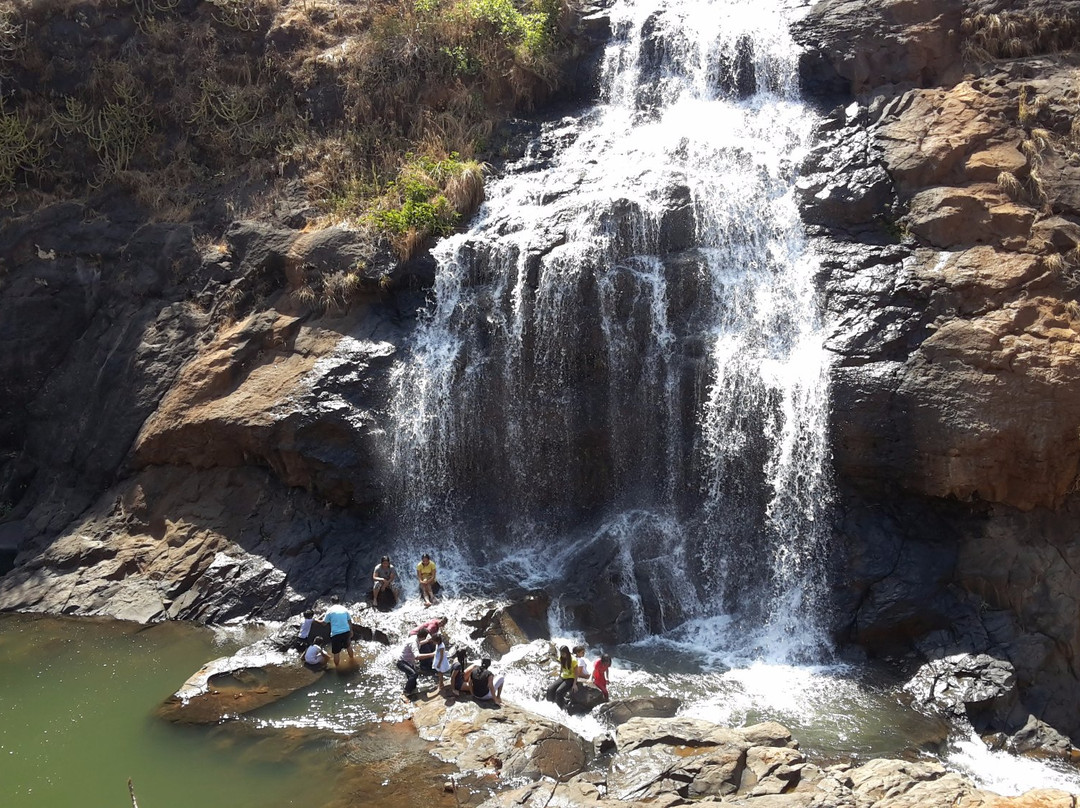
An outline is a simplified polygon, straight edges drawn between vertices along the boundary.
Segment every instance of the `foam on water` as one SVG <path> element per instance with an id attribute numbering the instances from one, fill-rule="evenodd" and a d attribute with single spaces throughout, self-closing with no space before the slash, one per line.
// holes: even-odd
<path id="1" fill-rule="evenodd" d="M 950 768 L 968 777 L 982 788 L 1007 796 L 1014 796 L 1036 788 L 1054 788 L 1077 794 L 1080 790 L 1080 772 L 1073 766 L 1062 763 L 1015 756 L 1004 751 L 991 750 L 973 731 L 970 736 L 957 739 L 951 746 L 945 759 Z"/>

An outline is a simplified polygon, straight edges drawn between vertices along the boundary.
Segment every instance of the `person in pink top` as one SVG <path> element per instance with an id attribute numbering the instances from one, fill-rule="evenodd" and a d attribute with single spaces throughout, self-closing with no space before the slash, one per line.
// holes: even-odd
<path id="1" fill-rule="evenodd" d="M 420 624 L 415 627 L 409 632 L 410 636 L 416 635 L 420 629 L 425 629 L 430 634 L 440 633 L 444 628 L 447 622 L 447 617 L 440 617 Z"/>

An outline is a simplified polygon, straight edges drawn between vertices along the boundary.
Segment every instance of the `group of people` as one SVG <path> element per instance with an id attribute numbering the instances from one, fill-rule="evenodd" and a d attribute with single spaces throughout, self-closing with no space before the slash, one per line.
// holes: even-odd
<path id="1" fill-rule="evenodd" d="M 594 665 L 591 674 L 585 656 L 585 647 L 579 644 L 572 649 L 564 645 L 559 648 L 558 667 L 553 673 L 557 680 L 548 687 L 545 696 L 547 700 L 555 702 L 560 708 L 565 710 L 569 701 L 581 682 L 591 682 L 601 693 L 605 701 L 609 699 L 607 686 L 608 682 L 607 675 L 611 665 L 611 657 L 605 653 Z"/>
<path id="2" fill-rule="evenodd" d="M 457 696 L 468 696 L 500 706 L 504 677 L 491 671 L 491 659 L 485 658 L 469 663 L 467 649 L 452 650 L 445 636 L 446 617 L 426 621 L 412 629 L 395 666 L 406 676 L 403 694 L 404 699 L 411 699 L 416 693 L 420 675 L 435 677 L 437 692 Z M 320 621 L 329 626 L 330 653 L 323 649 L 313 609 L 305 611 L 299 632 L 297 646 L 305 664 L 315 669 L 324 668 L 332 658 L 335 668 L 340 667 L 340 653 L 347 652 L 350 667 L 355 665 L 349 612 L 335 594 Z M 572 649 L 564 645 L 559 648 L 557 669 L 553 673 L 557 680 L 546 690 L 545 697 L 565 710 L 581 682 L 591 682 L 608 701 L 608 673 L 612 659 L 604 653 L 594 664 L 591 671 L 585 657 L 585 647 L 579 644 Z M 392 572 L 390 577 L 381 579 L 383 585 L 393 584 Z M 390 560 L 385 555 L 376 572 Z M 376 577 L 376 598 L 380 579 Z M 435 564 L 431 564 L 433 581 Z"/>
<path id="3" fill-rule="evenodd" d="M 331 605 L 322 616 L 321 621 L 329 625 L 329 635 L 330 653 L 325 652 L 318 632 L 315 628 L 315 614 L 313 610 L 306 610 L 298 633 L 297 646 L 303 657 L 304 663 L 314 668 L 324 668 L 332 657 L 335 667 L 339 666 L 340 652 L 347 651 L 350 666 L 355 665 L 355 656 L 352 646 L 352 633 L 351 622 L 348 610 L 340 602 L 340 598 L 335 594 L 331 598 Z"/>
<path id="4" fill-rule="evenodd" d="M 396 667 L 406 675 L 403 697 L 410 700 L 416 692 L 419 678 L 423 674 L 436 677 L 436 690 L 445 694 L 447 686 L 453 696 L 469 696 L 482 701 L 489 700 L 500 707 L 504 677 L 495 674 L 490 668 L 491 660 L 485 657 L 478 662 L 468 663 L 468 650 L 462 649 L 455 651 L 448 649 L 444 632 L 446 618 L 437 618 L 414 628 L 402 651 Z"/>
<path id="5" fill-rule="evenodd" d="M 372 597 L 373 603 L 378 606 L 381 598 L 387 592 L 391 594 L 395 603 L 400 597 L 400 586 L 395 568 L 391 562 L 389 556 L 384 555 L 374 569 L 372 575 L 373 582 Z M 428 553 L 424 553 L 416 567 L 416 573 L 421 595 L 427 607 L 431 606 L 434 602 L 436 592 L 439 587 L 436 566 Z"/>

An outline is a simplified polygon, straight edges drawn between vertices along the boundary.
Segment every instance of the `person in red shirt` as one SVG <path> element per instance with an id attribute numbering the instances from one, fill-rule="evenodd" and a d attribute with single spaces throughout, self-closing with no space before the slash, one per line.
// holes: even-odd
<path id="1" fill-rule="evenodd" d="M 605 701 L 609 700 L 607 685 L 608 684 L 607 675 L 609 669 L 611 665 L 611 657 L 605 653 L 594 665 L 591 679 L 593 684 L 599 689 L 603 696 Z"/>

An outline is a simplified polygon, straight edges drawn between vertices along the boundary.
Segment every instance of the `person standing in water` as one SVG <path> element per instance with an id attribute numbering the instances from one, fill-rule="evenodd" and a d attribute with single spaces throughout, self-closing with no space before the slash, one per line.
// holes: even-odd
<path id="1" fill-rule="evenodd" d="M 342 650 L 346 650 L 349 656 L 350 664 L 355 664 L 355 657 L 351 645 L 352 633 L 350 617 L 347 609 L 341 604 L 338 596 L 334 594 L 331 598 L 331 605 L 323 617 L 323 621 L 330 623 L 330 633 L 331 651 L 336 669 L 339 665 L 339 655 Z"/>
<path id="2" fill-rule="evenodd" d="M 592 677 L 592 682 L 602 694 L 605 701 L 609 701 L 608 688 L 608 680 L 607 675 L 611 665 L 611 657 L 605 653 L 593 666 Z"/>
<path id="3" fill-rule="evenodd" d="M 416 693 L 418 676 L 420 675 L 422 663 L 427 662 L 430 666 L 430 661 L 434 656 L 434 649 L 430 652 L 421 651 L 421 645 L 428 641 L 428 631 L 422 628 L 416 635 L 409 637 L 402 649 L 400 657 L 396 664 L 397 668 L 406 675 L 406 681 L 403 691 L 403 698 L 410 699 Z"/>
<path id="4" fill-rule="evenodd" d="M 434 636 L 436 644 L 435 653 L 433 660 L 433 667 L 434 671 L 437 676 L 437 689 L 439 693 L 442 693 L 444 685 L 444 678 L 450 673 L 452 666 L 451 660 L 445 642 L 445 638 L 440 634 L 436 633 Z"/>
<path id="5" fill-rule="evenodd" d="M 417 574 L 417 578 L 420 586 L 420 590 L 426 606 L 433 606 L 434 596 L 434 588 L 437 583 L 437 574 L 436 567 L 429 554 L 424 553 L 420 563 L 416 566 Z"/>

